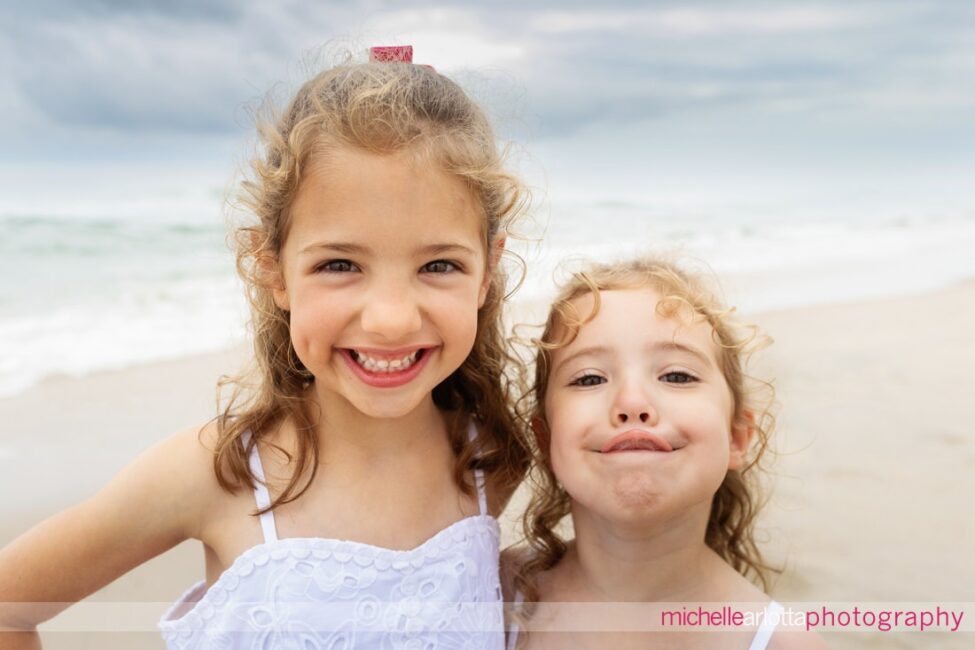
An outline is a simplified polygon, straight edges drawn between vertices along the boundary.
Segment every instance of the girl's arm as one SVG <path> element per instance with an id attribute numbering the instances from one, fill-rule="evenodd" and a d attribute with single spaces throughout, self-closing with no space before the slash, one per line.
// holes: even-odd
<path id="1" fill-rule="evenodd" d="M 211 452 L 200 442 L 201 427 L 193 427 L 164 440 L 138 457 L 93 497 L 48 519 L 16 539 L 0 551 L 0 629 L 19 629 L 32 633 L 37 625 L 143 563 L 191 537 L 198 537 L 206 505 L 219 487 L 213 474 Z M 0 647 L 40 647 L 36 634 L 0 634 Z M 15 607 L 10 603 L 30 603 L 30 606 Z"/>

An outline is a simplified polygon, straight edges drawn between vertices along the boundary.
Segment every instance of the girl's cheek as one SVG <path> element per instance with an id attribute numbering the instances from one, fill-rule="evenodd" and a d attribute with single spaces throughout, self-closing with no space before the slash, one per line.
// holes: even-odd
<path id="1" fill-rule="evenodd" d="M 457 303 L 456 307 L 445 312 L 455 319 L 459 330 L 464 333 L 463 334 L 472 347 L 477 337 L 478 323 L 478 308 L 477 308 L 476 300 L 473 302 Z"/>
<path id="2" fill-rule="evenodd" d="M 292 345 L 298 358 L 306 367 L 311 368 L 314 366 L 313 359 L 313 342 L 305 335 L 304 331 L 293 326 L 291 332 Z"/>
<path id="3" fill-rule="evenodd" d="M 557 442 L 554 438 L 550 448 L 550 461 L 553 473 L 559 483 L 565 484 L 567 475 L 563 454 Z"/>
<path id="4" fill-rule="evenodd" d="M 296 353 L 301 361 L 308 367 L 313 367 L 315 359 L 325 352 L 329 351 L 333 343 L 336 316 L 334 312 L 327 309 L 327 305 L 310 304 L 306 302 L 293 305 L 290 319 L 291 339 Z"/>

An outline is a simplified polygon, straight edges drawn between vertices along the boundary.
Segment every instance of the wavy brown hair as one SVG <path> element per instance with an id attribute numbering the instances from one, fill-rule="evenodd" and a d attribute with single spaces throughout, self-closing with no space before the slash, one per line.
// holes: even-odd
<path id="1" fill-rule="evenodd" d="M 773 385 L 745 374 L 745 365 L 751 354 L 771 342 L 771 338 L 759 334 L 757 328 L 737 322 L 733 317 L 733 309 L 724 308 L 702 278 L 684 271 L 677 264 L 663 259 L 642 258 L 614 264 L 596 264 L 574 274 L 558 295 L 551 308 L 541 337 L 532 341 L 536 349 L 534 379 L 519 408 L 525 421 L 545 423 L 545 400 L 553 351 L 571 343 L 585 324 L 593 320 L 600 311 L 600 291 L 643 289 L 652 289 L 661 295 L 656 310 L 662 317 L 681 319 L 700 318 L 711 325 L 718 352 L 718 364 L 732 395 L 734 407 L 732 422 L 752 415 L 755 434 L 748 462 L 739 470 L 729 470 L 713 498 L 704 542 L 741 574 L 754 579 L 767 590 L 769 566 L 765 564 L 754 539 L 754 523 L 761 504 L 753 476 L 766 451 L 774 420 L 770 410 L 774 400 Z M 527 549 L 524 562 L 516 568 L 515 583 L 529 604 L 538 599 L 537 575 L 555 566 L 565 554 L 568 545 L 557 528 L 570 511 L 570 497 L 560 485 L 552 470 L 547 450 L 536 447 L 533 480 L 533 494 L 523 520 Z M 592 312 L 582 316 L 572 302 L 587 293 L 594 296 Z"/>
<path id="2" fill-rule="evenodd" d="M 221 378 L 218 388 L 217 441 L 213 466 L 220 485 L 228 491 L 257 484 L 247 462 L 252 447 L 287 419 L 294 422 L 298 435 L 295 455 L 278 447 L 294 465 L 288 486 L 272 501 L 269 510 L 300 497 L 316 477 L 319 453 L 314 414 L 309 413 L 302 395 L 315 379 L 298 358 L 290 338 L 289 314 L 276 306 L 272 296 L 277 258 L 289 233 L 289 208 L 306 169 L 324 160 L 337 148 L 354 148 L 381 155 L 406 152 L 461 178 L 476 200 L 483 217 L 483 241 L 491 279 L 486 301 L 478 313 L 476 341 L 464 364 L 433 390 L 434 403 L 445 413 L 450 440 L 457 457 L 453 477 L 462 490 L 471 493 L 464 474 L 473 467 L 482 468 L 507 497 L 528 470 L 530 454 L 513 407 L 513 385 L 505 371 L 519 363 L 506 346 L 501 318 L 508 278 L 501 263 L 491 263 L 492 253 L 527 203 L 527 189 L 504 168 L 505 152 L 500 151 L 485 115 L 457 84 L 430 68 L 404 63 L 357 63 L 348 59 L 305 82 L 282 112 L 269 98 L 257 115 L 259 150 L 251 162 L 251 172 L 242 183 L 242 203 L 250 218 L 233 230 L 237 271 L 244 283 L 250 307 L 255 366 L 249 373 Z M 465 425 L 473 417 L 479 425 L 475 441 L 468 441 Z M 241 438 L 248 430 L 252 435 L 246 449 Z"/>

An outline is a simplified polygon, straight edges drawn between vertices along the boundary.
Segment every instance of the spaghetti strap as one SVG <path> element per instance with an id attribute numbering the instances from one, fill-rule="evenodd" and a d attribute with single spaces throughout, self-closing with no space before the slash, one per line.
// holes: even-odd
<path id="1" fill-rule="evenodd" d="M 782 616 L 784 609 L 781 604 L 775 601 L 771 601 L 765 608 L 761 624 L 748 650 L 765 650 L 772 635 Z"/>
<path id="2" fill-rule="evenodd" d="M 486 491 L 483 471 L 479 468 L 474 470 L 475 480 L 478 496 L 479 510 L 479 514 L 483 515 L 488 514 Z M 468 428 L 468 433 L 469 441 L 473 442 L 477 436 L 477 430 L 473 420 L 470 420 Z"/>
<path id="3" fill-rule="evenodd" d="M 258 510 L 262 510 L 270 506 L 270 497 L 266 485 L 266 479 L 256 443 L 252 448 L 249 458 L 249 465 L 252 473 L 257 479 L 257 483 L 254 489 L 254 496 Z M 269 510 L 259 515 L 265 543 L 277 541 L 277 535 L 273 512 Z M 251 434 L 248 430 L 242 437 L 242 441 L 245 451 L 251 439 Z"/>
<path id="4" fill-rule="evenodd" d="M 519 626 L 515 617 L 517 613 L 517 606 L 523 603 L 523 594 L 517 590 L 513 604 L 511 616 L 512 621 L 509 627 L 506 646 L 506 650 L 515 650 L 519 633 Z"/>

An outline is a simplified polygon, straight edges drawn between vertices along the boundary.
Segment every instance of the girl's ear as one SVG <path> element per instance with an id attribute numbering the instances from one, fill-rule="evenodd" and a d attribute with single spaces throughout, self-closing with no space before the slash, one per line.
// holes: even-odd
<path id="1" fill-rule="evenodd" d="M 739 470 L 744 466 L 755 430 L 755 413 L 750 410 L 744 410 L 732 425 L 730 439 L 730 449 L 728 469 L 733 470 Z"/>
<path id="2" fill-rule="evenodd" d="M 290 311 L 290 301 L 286 290 L 282 284 L 279 288 L 273 286 L 272 291 L 275 304 L 282 310 L 288 312 Z"/>
<path id="3" fill-rule="evenodd" d="M 492 269 L 496 267 L 499 262 L 504 250 L 506 242 L 506 237 L 499 237 L 495 245 L 492 250 L 492 254 L 490 266 Z"/>
<path id="4" fill-rule="evenodd" d="M 261 240 L 259 233 L 250 231 L 251 246 L 256 258 L 258 280 L 260 285 L 271 289 L 275 304 L 284 311 L 290 311 L 290 302 L 286 291 L 283 272 L 277 255 L 270 252 Z"/>
<path id="5" fill-rule="evenodd" d="M 489 252 L 489 262 L 487 270 L 479 292 L 478 304 L 478 308 L 483 307 L 487 297 L 494 274 L 496 268 L 503 253 L 506 239 L 502 236 L 491 248 Z"/>
<path id="6" fill-rule="evenodd" d="M 290 311 L 290 300 L 285 285 L 283 272 L 278 261 L 274 256 L 268 255 L 261 255 L 258 259 L 258 263 L 260 275 L 263 285 L 271 289 L 273 298 L 276 305 L 284 311 Z"/>

